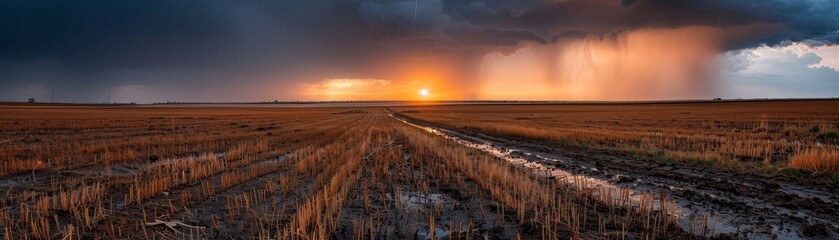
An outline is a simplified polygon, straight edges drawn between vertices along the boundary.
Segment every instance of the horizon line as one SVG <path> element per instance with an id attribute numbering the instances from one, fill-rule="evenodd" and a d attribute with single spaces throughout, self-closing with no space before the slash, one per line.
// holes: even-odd
<path id="1" fill-rule="evenodd" d="M 299 100 L 289 101 L 244 101 L 238 102 L 232 101 L 208 101 L 204 102 L 200 101 L 172 101 L 149 103 L 121 102 L 106 103 L 96 102 L 85 103 L 83 102 L 32 102 L 0 101 L 0 105 L 90 105 L 103 106 L 126 105 L 146 105 L 150 106 L 157 105 L 269 105 L 273 104 L 282 105 L 306 104 L 363 103 L 414 103 L 434 105 L 434 103 L 449 104 L 453 103 L 472 104 L 623 104 L 666 103 L 707 103 L 730 102 L 759 102 L 782 101 L 812 101 L 839 100 L 839 97 L 821 97 L 817 98 L 720 98 L 702 99 L 638 100 L 311 100 L 303 101 Z"/>

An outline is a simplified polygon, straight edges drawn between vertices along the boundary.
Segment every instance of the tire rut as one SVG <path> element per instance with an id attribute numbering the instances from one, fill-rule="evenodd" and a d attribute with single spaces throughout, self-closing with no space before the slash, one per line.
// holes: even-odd
<path id="1" fill-rule="evenodd" d="M 755 239 L 799 239 L 836 237 L 839 232 L 839 194 L 827 190 L 754 175 L 674 164 L 664 164 L 615 151 L 584 149 L 528 140 L 501 138 L 466 130 L 459 130 L 438 124 L 416 120 L 397 114 L 393 115 L 398 119 L 444 136 L 464 145 L 480 149 L 509 160 L 529 164 L 557 177 L 579 177 L 589 179 L 597 185 L 625 188 L 639 192 L 648 191 L 669 193 L 683 209 L 682 219 L 700 219 L 704 216 L 719 216 L 715 232 L 721 236 Z"/>

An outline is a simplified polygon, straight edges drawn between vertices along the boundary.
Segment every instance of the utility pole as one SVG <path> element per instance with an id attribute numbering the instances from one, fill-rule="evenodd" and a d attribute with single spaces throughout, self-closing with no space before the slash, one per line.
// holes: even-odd
<path id="1" fill-rule="evenodd" d="M 111 92 L 108 92 L 108 104 L 112 103 L 111 102 Z"/>
<path id="2" fill-rule="evenodd" d="M 54 103 L 55 89 L 52 89 L 51 98 L 51 102 Z"/>

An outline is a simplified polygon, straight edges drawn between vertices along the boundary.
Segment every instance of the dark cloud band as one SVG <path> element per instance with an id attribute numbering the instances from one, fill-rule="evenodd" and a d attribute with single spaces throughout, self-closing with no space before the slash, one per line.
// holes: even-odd
<path id="1" fill-rule="evenodd" d="M 462 62 L 477 61 L 486 53 L 507 51 L 523 43 L 549 44 L 570 38 L 607 37 L 621 32 L 653 28 L 707 27 L 744 30 L 723 38 L 723 48 L 729 50 L 756 46 L 801 42 L 813 45 L 839 44 L 839 1 L 767 0 L 411 0 L 322 0 L 300 1 L 276 0 L 242 1 L 202 0 L 169 1 L 165 0 L 121 1 L 95 0 L 71 1 L 41 0 L 9 0 L 0 3 L 0 74 L 8 76 L 12 72 L 21 79 L 3 79 L 0 85 L 14 85 L 27 80 L 19 65 L 24 62 L 47 62 L 58 65 L 65 85 L 90 83 L 103 72 L 177 72 L 176 76 L 215 76 L 219 78 L 281 72 L 284 78 L 297 78 L 317 72 L 323 76 L 333 74 L 376 77 L 381 75 L 364 63 L 382 59 L 442 55 Z M 464 63 L 463 68 L 473 69 L 476 63 Z"/>

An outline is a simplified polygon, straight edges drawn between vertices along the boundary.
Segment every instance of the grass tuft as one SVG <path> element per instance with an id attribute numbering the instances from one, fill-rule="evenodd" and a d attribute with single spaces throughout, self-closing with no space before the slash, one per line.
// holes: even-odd
<path id="1" fill-rule="evenodd" d="M 839 174 L 839 150 L 833 149 L 812 149 L 797 154 L 792 157 L 788 165 L 789 167 L 799 169 L 806 169 L 817 172 L 832 174 Z"/>

